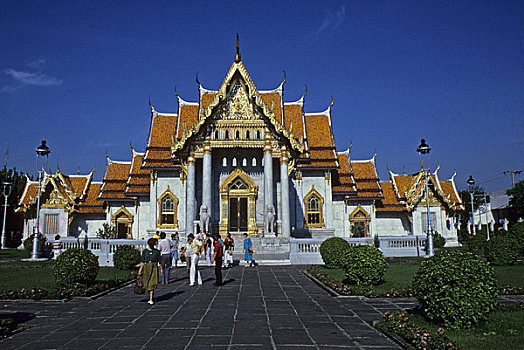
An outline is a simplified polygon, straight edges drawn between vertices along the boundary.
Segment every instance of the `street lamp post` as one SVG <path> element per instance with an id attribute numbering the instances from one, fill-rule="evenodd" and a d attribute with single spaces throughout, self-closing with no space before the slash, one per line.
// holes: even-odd
<path id="1" fill-rule="evenodd" d="M 50 153 L 50 149 L 47 147 L 45 139 L 43 139 L 41 145 L 36 148 L 37 158 L 38 181 L 39 181 L 38 189 L 37 210 L 36 222 L 36 226 L 34 230 L 34 234 L 32 252 L 31 259 L 39 259 L 39 236 L 40 230 L 39 232 L 40 220 L 40 198 L 41 188 L 43 169 L 45 167 L 38 167 L 39 160 L 40 156 L 47 158 L 49 153 Z"/>
<path id="2" fill-rule="evenodd" d="M 472 230 L 474 236 L 476 234 L 474 216 L 474 189 L 473 187 L 475 183 L 475 181 L 472 177 L 472 175 L 470 175 L 468 180 L 467 181 L 469 191 L 471 200 L 471 212 L 472 226 Z"/>
<path id="3" fill-rule="evenodd" d="M 429 257 L 433 256 L 433 238 L 431 230 L 430 219 L 429 193 L 428 190 L 428 176 L 430 169 L 430 160 L 429 155 L 431 148 L 426 144 L 425 139 L 421 139 L 421 144 L 418 146 L 417 151 L 419 154 L 422 169 L 424 173 L 425 181 L 426 203 L 427 227 L 427 232 L 426 230 L 427 238 L 427 254 Z M 425 155 L 427 158 L 427 169 L 424 168 L 424 159 Z"/>
<path id="4" fill-rule="evenodd" d="M 12 183 L 8 182 L 4 182 L 3 185 L 3 194 L 5 198 L 4 208 L 3 219 L 2 231 L 1 242 L 1 249 L 6 249 L 6 235 L 5 231 L 6 221 L 6 214 L 8 205 L 7 202 L 9 196 L 11 192 L 11 187 Z"/>

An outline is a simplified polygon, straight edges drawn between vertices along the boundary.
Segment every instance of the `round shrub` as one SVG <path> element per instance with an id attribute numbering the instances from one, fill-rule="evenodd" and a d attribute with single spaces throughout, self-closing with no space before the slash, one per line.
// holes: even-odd
<path id="1" fill-rule="evenodd" d="M 422 263 L 420 268 L 413 278 L 413 293 L 419 303 L 422 313 L 429 319 L 441 325 L 451 328 L 468 328 L 480 321 L 485 319 L 491 310 L 496 306 L 498 292 L 494 269 L 486 262 L 476 255 L 468 251 L 445 250 L 439 252 L 431 259 Z"/>
<path id="2" fill-rule="evenodd" d="M 83 288 L 87 287 L 93 284 L 97 276 L 99 268 L 98 259 L 93 253 L 88 250 L 76 248 L 72 249 L 69 249 L 59 255 L 54 266 L 53 271 L 57 285 L 61 287 L 70 289 Z"/>
<path id="3" fill-rule="evenodd" d="M 437 232 L 434 232 L 433 235 L 433 247 L 436 248 L 443 248 L 445 244 L 446 241 L 444 237 Z"/>
<path id="4" fill-rule="evenodd" d="M 345 254 L 350 245 L 347 241 L 341 238 L 337 237 L 332 237 L 322 242 L 320 249 L 320 253 L 326 267 L 329 268 L 342 268 L 344 265 Z"/>
<path id="5" fill-rule="evenodd" d="M 33 244 L 34 234 L 33 234 L 24 240 L 23 245 L 25 250 L 31 252 L 32 252 L 32 248 Z M 45 243 L 47 240 L 46 236 L 42 234 L 39 234 L 39 252 L 42 252 L 44 248 Z"/>
<path id="6" fill-rule="evenodd" d="M 494 265 L 512 265 L 516 260 L 519 254 L 519 248 L 517 240 L 507 234 L 503 234 L 501 235 L 497 235 L 486 242 L 484 248 L 484 252 L 486 259 Z"/>
<path id="7" fill-rule="evenodd" d="M 369 245 L 359 245 L 355 246 L 352 246 L 346 251 L 344 267 L 345 271 L 346 281 L 351 284 L 362 285 L 370 285 L 377 284 L 381 282 L 388 267 L 388 263 L 380 250 L 373 246 Z"/>
<path id="8" fill-rule="evenodd" d="M 140 251 L 136 248 L 132 246 L 128 245 L 121 245 L 123 246 L 118 246 L 116 250 L 113 255 L 113 262 L 115 267 L 121 270 L 131 270 L 135 268 L 137 264 L 139 264 L 141 260 L 141 256 Z"/>

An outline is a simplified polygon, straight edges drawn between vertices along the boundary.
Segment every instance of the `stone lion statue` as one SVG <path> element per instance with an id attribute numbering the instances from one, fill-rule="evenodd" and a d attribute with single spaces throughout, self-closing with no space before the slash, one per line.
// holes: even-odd
<path id="1" fill-rule="evenodd" d="M 209 224 L 211 216 L 208 209 L 207 205 L 203 204 L 202 204 L 200 208 L 200 230 L 204 233 L 208 233 L 209 231 Z"/>
<path id="2" fill-rule="evenodd" d="M 266 205 L 265 218 L 265 232 L 267 233 L 274 234 L 273 230 L 275 217 L 275 212 L 274 208 L 272 204 L 268 204 Z"/>

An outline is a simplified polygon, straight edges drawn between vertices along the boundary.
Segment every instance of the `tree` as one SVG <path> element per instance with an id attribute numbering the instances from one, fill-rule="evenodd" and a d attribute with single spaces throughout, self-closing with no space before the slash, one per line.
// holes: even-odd
<path id="1" fill-rule="evenodd" d="M 524 218 L 524 181 L 519 181 L 521 182 L 516 183 L 514 187 L 506 191 L 506 194 L 510 196 L 509 204 L 510 214 L 510 220 L 512 223 L 517 222 L 520 218 Z"/>
<path id="2" fill-rule="evenodd" d="M 8 204 L 6 216 L 6 242 L 9 247 L 17 247 L 21 242 L 21 236 L 16 238 L 15 240 L 11 240 L 10 232 L 15 232 L 19 231 L 22 232 L 23 228 L 23 216 L 14 213 L 19 201 L 25 187 L 26 179 L 26 174 L 22 172 L 18 172 L 16 168 L 8 169 L 5 165 L 0 172 L 0 190 L 2 195 L 0 197 L 0 234 L 3 223 L 3 218 L 5 199 L 3 195 L 3 182 L 8 182 L 12 183 L 10 196 L 8 198 Z"/>
<path id="3" fill-rule="evenodd" d="M 464 190 L 459 192 L 460 197 L 462 201 L 464 207 L 464 211 L 460 218 L 461 228 L 466 228 L 471 216 L 471 198 L 469 190 Z M 484 204 L 484 200 L 483 195 L 484 197 L 485 192 L 483 188 L 479 186 L 473 186 L 472 191 L 473 189 L 473 195 L 474 197 L 473 204 L 475 212 L 480 206 Z"/>
<path id="4" fill-rule="evenodd" d="M 112 239 L 116 238 L 116 232 L 115 228 L 111 225 L 107 223 L 102 224 L 102 228 L 99 228 L 97 232 L 97 236 L 98 238 L 107 239 Z"/>

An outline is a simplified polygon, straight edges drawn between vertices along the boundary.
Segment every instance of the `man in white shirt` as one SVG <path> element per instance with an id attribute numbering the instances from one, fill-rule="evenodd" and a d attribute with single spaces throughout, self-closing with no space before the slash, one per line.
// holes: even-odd
<path id="1" fill-rule="evenodd" d="M 161 263 L 163 273 L 161 275 L 160 284 L 164 284 L 167 285 L 169 280 L 170 270 L 172 263 L 172 257 L 171 253 L 172 245 L 171 240 L 167 239 L 165 232 L 160 232 L 160 240 L 158 244 L 158 248 L 160 251 L 160 265 Z"/>
<path id="2" fill-rule="evenodd" d="M 193 234 L 189 234 L 187 237 L 188 243 L 191 249 L 190 282 L 190 286 L 193 286 L 195 282 L 195 277 L 196 277 L 199 285 L 203 284 L 202 283 L 201 275 L 198 269 L 198 264 L 200 256 L 203 250 L 203 246 L 201 242 L 195 239 Z M 188 253 L 186 250 L 186 257 Z"/>

